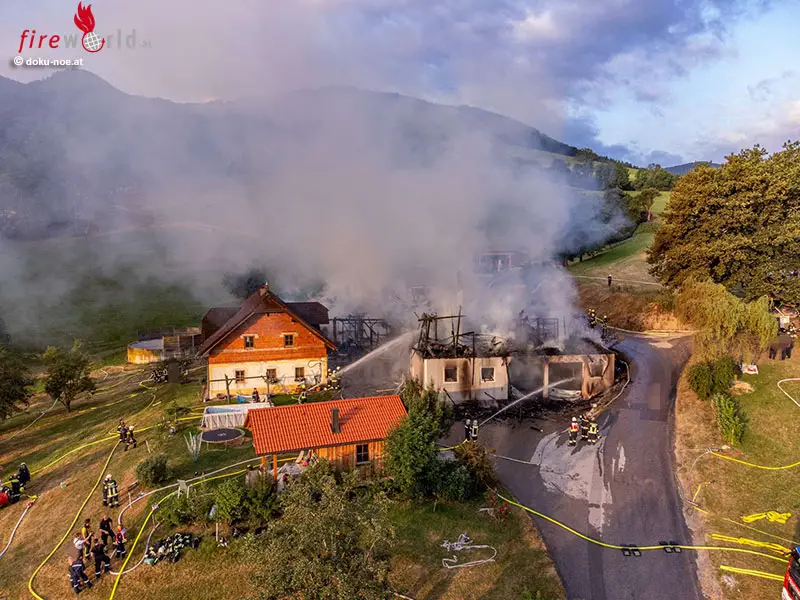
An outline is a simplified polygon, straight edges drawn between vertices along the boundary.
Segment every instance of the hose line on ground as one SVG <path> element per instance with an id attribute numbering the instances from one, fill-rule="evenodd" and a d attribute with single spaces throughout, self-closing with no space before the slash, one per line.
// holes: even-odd
<path id="1" fill-rule="evenodd" d="M 725 551 L 743 553 L 758 556 L 785 563 L 785 558 L 781 558 L 757 551 L 744 548 L 736 548 L 720 546 L 702 546 L 675 544 L 662 544 L 646 546 L 640 546 L 630 545 L 626 546 L 614 544 L 610 544 L 590 537 L 547 515 L 509 499 L 496 492 L 497 496 L 511 505 L 516 506 L 559 527 L 580 538 L 593 544 L 609 549 L 625 551 L 635 550 L 642 551 L 647 551 L 671 549 L 690 550 Z"/>
<path id="2" fill-rule="evenodd" d="M 769 573 L 755 570 L 733 567 L 726 565 L 721 565 L 720 570 L 738 574 L 748 575 L 770 580 L 775 581 L 781 581 L 785 580 L 783 575 Z"/>
<path id="3" fill-rule="evenodd" d="M 53 549 L 34 571 L 28 582 L 28 590 L 32 596 L 38 600 L 44 600 L 44 598 L 35 592 L 33 584 L 35 578 L 44 566 L 55 553 L 73 531 L 75 526 L 79 519 L 82 512 L 97 489 L 102 481 L 106 470 L 116 449 L 119 444 L 115 444 L 108 456 L 101 470 L 98 478 L 91 490 L 81 505 L 69 527 L 61 539 Z"/>

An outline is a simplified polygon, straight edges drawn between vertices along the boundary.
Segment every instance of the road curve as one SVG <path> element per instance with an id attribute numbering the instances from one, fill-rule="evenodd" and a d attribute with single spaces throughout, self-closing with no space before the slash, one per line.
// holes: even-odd
<path id="1" fill-rule="evenodd" d="M 625 393 L 599 419 L 602 441 L 596 446 L 580 444 L 574 449 L 567 445 L 566 416 L 549 417 L 531 426 L 531 422 L 485 425 L 479 434 L 482 443 L 504 456 L 533 463 L 529 465 L 498 458 L 495 465 L 501 481 L 523 503 L 592 536 L 614 544 L 649 545 L 664 541 L 691 544 L 692 540 L 684 520 L 674 474 L 672 449 L 675 389 L 679 373 L 688 355 L 686 339 L 652 339 L 630 335 L 618 347 L 632 360 L 632 380 Z M 669 553 L 654 550 L 626 558 L 621 551 L 606 549 L 585 541 L 548 522 L 534 517 L 566 588 L 568 600 L 702 600 L 696 573 L 696 556 L 693 552 Z"/>

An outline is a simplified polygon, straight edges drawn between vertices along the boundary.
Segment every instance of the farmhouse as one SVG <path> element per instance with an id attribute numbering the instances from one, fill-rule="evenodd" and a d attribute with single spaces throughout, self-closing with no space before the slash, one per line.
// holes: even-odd
<path id="1" fill-rule="evenodd" d="M 292 393 L 302 384 L 309 385 L 326 382 L 328 367 L 327 352 L 337 347 L 321 333 L 319 326 L 328 322 L 327 309 L 319 303 L 283 303 L 266 285 L 250 296 L 239 308 L 213 308 L 205 315 L 201 328 L 206 338 L 198 353 L 208 359 L 207 399 L 223 395 L 250 395 L 255 387 L 260 394 L 275 393 Z"/>
<path id="2" fill-rule="evenodd" d="M 358 468 L 373 472 L 381 467 L 385 441 L 390 431 L 404 419 L 407 413 L 399 395 L 392 395 L 319 402 L 249 410 L 245 422 L 245 427 L 251 431 L 256 454 L 262 457 L 262 462 L 266 465 L 268 455 L 272 456 L 273 472 L 277 477 L 277 455 L 283 453 L 309 452 L 317 457 L 326 459 L 340 469 Z"/>

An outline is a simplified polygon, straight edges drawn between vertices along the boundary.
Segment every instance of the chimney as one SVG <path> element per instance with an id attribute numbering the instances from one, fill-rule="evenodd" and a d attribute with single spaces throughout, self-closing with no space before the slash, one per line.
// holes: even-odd
<path id="1" fill-rule="evenodd" d="M 339 418 L 339 409 L 335 407 L 331 409 L 331 429 L 334 434 L 341 433 L 341 428 Z"/>

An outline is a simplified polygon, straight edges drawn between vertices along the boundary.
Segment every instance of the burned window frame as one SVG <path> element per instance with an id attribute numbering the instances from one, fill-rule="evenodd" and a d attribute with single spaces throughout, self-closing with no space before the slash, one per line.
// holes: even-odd
<path id="1" fill-rule="evenodd" d="M 495 366 L 490 366 L 488 367 L 481 367 L 481 382 L 495 382 Z M 486 377 L 485 374 L 486 370 L 491 372 L 491 377 Z"/>
<path id="2" fill-rule="evenodd" d="M 443 379 L 444 383 L 458 383 L 459 380 L 458 375 L 458 367 L 456 366 L 454 367 L 444 367 L 443 372 Z M 448 379 L 448 371 L 452 371 L 456 374 L 453 379 Z"/>

